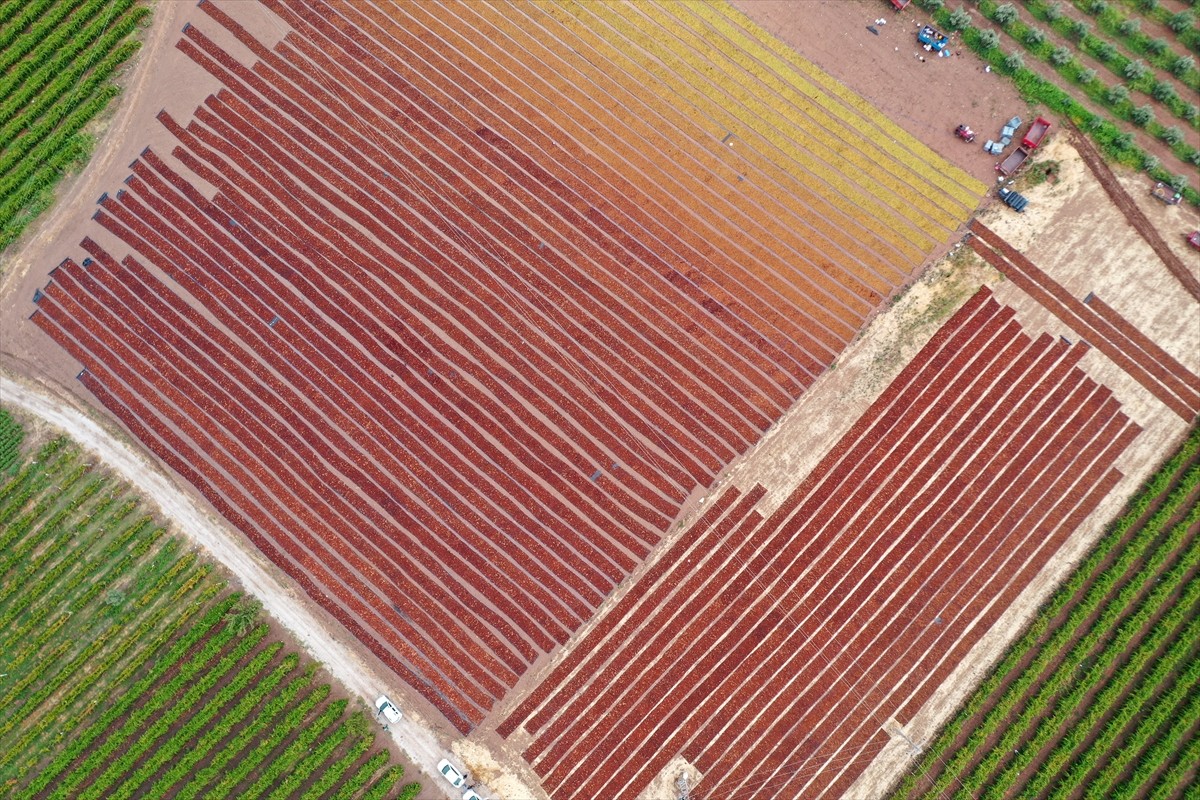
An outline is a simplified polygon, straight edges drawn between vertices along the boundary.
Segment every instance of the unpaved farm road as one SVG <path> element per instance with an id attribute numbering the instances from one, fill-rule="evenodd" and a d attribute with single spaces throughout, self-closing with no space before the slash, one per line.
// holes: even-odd
<path id="1" fill-rule="evenodd" d="M 20 409 L 63 432 L 96 456 L 159 508 L 165 518 L 234 574 L 246 591 L 261 601 L 265 611 L 292 633 L 305 650 L 350 691 L 373 708 L 373 700 L 388 683 L 374 673 L 315 618 L 301 599 L 270 572 L 259 554 L 168 479 L 146 455 L 116 437 L 67 401 L 46 390 L 0 371 L 0 403 Z M 458 797 L 436 773 L 436 763 L 447 754 L 433 734 L 406 715 L 400 724 L 390 726 L 391 734 L 408 758 L 427 774 L 410 778 L 423 782 L 422 797 Z M 486 797 L 496 797 L 481 785 L 477 790 Z"/>

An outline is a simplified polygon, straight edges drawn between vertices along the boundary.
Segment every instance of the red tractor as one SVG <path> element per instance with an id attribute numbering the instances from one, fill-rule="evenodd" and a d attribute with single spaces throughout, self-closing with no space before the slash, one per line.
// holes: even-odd
<path id="1" fill-rule="evenodd" d="M 976 136 L 975 132 L 966 125 L 964 124 L 959 124 L 955 130 L 955 135 L 959 138 L 968 143 L 973 142 Z"/>

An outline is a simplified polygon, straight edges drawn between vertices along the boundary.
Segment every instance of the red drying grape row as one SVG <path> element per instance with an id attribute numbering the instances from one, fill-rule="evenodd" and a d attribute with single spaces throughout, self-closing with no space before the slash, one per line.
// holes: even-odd
<path id="1" fill-rule="evenodd" d="M 982 290 L 911 363 L 783 506 L 765 522 L 754 520 L 727 541 L 712 546 L 701 538 L 662 558 L 676 566 L 655 577 L 656 587 L 687 587 L 672 596 L 660 588 L 632 598 L 618 621 L 593 632 L 499 728 L 505 736 L 523 725 L 534 737 L 525 754 L 552 796 L 635 797 L 675 754 L 683 754 L 707 776 L 698 796 L 776 796 L 784 785 L 807 796 L 835 796 L 852 783 L 881 745 L 880 727 L 890 716 L 917 710 L 1120 478 L 1111 465 L 1138 433 L 1107 389 L 1088 379 L 1075 365 L 1086 349 L 1044 336 L 1034 342 Z"/>
<path id="2" fill-rule="evenodd" d="M 1141 384 L 1154 396 L 1190 423 L 1200 411 L 1200 388 L 1196 388 L 1197 378 L 1188 371 L 1176 368 L 1174 358 L 1161 359 L 1156 345 L 1146 348 L 1138 344 L 1139 340 L 1149 341 L 1143 336 L 1133 337 L 1124 329 L 1127 325 L 1113 324 L 1108 315 L 1091 310 L 1088 304 L 1076 298 L 1018 251 L 977 220 L 972 220 L 970 227 L 974 235 L 970 241 L 971 247 L 1026 292 Z"/>
<path id="3" fill-rule="evenodd" d="M 1162 365 L 1172 376 L 1195 396 L 1200 396 L 1200 376 L 1191 371 L 1163 349 L 1148 336 L 1130 323 L 1116 311 L 1094 294 L 1090 294 L 1084 301 L 1085 305 L 1118 331 L 1154 362 Z M 1182 398 L 1189 395 L 1179 394 Z"/>
<path id="4" fill-rule="evenodd" d="M 736 198 L 707 185 L 686 165 L 663 162 L 622 137 L 626 121 L 576 93 L 553 120 L 527 98 L 546 87 L 487 40 L 500 18 L 462 6 L 453 14 L 476 19 L 457 52 L 441 47 L 450 31 L 420 8 L 396 26 L 370 8 L 271 1 L 295 30 L 274 48 L 263 46 L 211 1 L 202 8 L 259 59 L 246 67 L 192 25 L 178 46 L 224 86 L 183 126 L 164 112 L 159 117 L 179 142 L 172 155 L 216 194 L 209 196 L 149 149 L 134 164 L 125 189 L 104 198 L 94 220 L 137 254 L 118 261 L 89 238 L 85 263 L 65 262 L 53 275 L 33 319 L 85 366 L 79 378 L 115 415 L 462 732 L 476 726 L 534 662 L 566 641 L 654 547 L 685 499 L 755 441 L 838 354 L 904 275 L 842 227 L 831 233 L 778 198 L 806 196 L 800 186 Z M 763 522 L 753 508 L 763 491 L 756 488 L 683 538 L 702 561 L 718 557 L 713 542 L 747 540 Z M 693 161 L 702 157 L 697 127 L 659 108 L 637 122 L 637 135 L 666 143 L 686 123 Z M 474 64 L 522 71 L 518 92 L 473 81 Z M 665 591 L 637 586 L 628 602 Z M 599 134 L 611 165 L 590 145 Z M 658 212 L 679 206 L 678 221 Z"/>
<path id="5" fill-rule="evenodd" d="M 846 457 L 868 435 L 881 436 L 890 425 L 878 424 L 887 410 L 896 415 L 910 406 L 918 393 L 912 388 L 927 385 L 944 367 L 954 351 L 946 347 L 952 336 L 972 336 L 1001 310 L 985 289 L 972 296 L 960 311 L 937 331 L 927 346 L 914 357 L 818 466 L 807 476 L 799 487 L 768 522 L 767 526 L 776 527 L 796 509 L 801 499 L 829 475 L 836 464 L 845 468 L 853 464 Z M 578 670 L 577 684 L 563 686 L 568 675 L 577 670 L 587 650 L 576 646 L 568 659 L 541 682 L 537 688 L 498 729 L 507 737 L 519 724 L 535 734 L 566 700 L 578 692 L 586 675 L 597 667 L 593 660 L 586 669 Z M 612 612 L 605 617 L 588 641 L 605 641 L 614 624 L 631 612 L 639 597 L 634 588 Z M 670 552 L 656 562 L 656 581 L 668 563 L 679 562 L 696 543 L 698 535 L 708 528 L 697 525 L 689 533 L 689 537 L 677 543 Z M 841 480 L 840 471 L 831 480 Z M 540 706 L 541 710 L 534 717 L 532 712 Z M 639 586 L 647 585 L 648 579 L 639 582 Z M 732 502 L 725 494 L 721 500 Z"/>

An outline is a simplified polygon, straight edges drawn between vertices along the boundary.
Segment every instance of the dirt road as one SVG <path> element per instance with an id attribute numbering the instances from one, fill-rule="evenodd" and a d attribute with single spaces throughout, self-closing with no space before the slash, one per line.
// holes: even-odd
<path id="1" fill-rule="evenodd" d="M 98 422 L 93 414 L 80 410 L 71 397 L 6 373 L 0 373 L 0 403 L 32 415 L 70 437 L 133 486 L 181 533 L 233 573 L 243 589 L 261 601 L 265 611 L 286 628 L 311 657 L 320 662 L 349 692 L 360 697 L 370 706 L 377 694 L 388 691 L 388 684 L 327 630 L 309 610 L 308 603 L 274 575 L 274 568 L 237 533 L 213 515 L 203 510 L 189 494 L 181 490 L 145 454 Z M 424 784 L 423 797 L 458 797 L 449 791 L 449 785 L 434 777 L 437 762 L 448 753 L 424 726 L 407 714 L 400 724 L 391 726 L 391 733 L 405 755 L 427 775 L 411 776 Z"/>

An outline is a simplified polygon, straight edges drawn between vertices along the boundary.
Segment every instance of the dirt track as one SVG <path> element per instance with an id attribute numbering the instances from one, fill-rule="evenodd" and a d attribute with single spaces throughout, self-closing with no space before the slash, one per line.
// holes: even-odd
<path id="1" fill-rule="evenodd" d="M 34 416 L 66 435 L 97 456 L 154 505 L 171 524 L 173 530 L 202 547 L 238 578 L 242 588 L 262 601 L 264 610 L 282 625 L 302 647 L 352 693 L 369 705 L 379 693 L 389 691 L 389 684 L 329 632 L 328 624 L 317 619 L 272 566 L 223 520 L 215 517 L 196 502 L 190 491 L 180 489 L 141 450 L 110 430 L 110 423 L 96 421 L 93 412 L 80 411 L 75 402 L 50 389 L 8 374 L 0 374 L 0 401 Z M 446 752 L 420 722 L 408 718 L 392 728 L 394 737 L 405 754 L 430 776 L 437 762 Z M 454 798 L 439 783 L 426 778 L 422 781 L 430 790 Z"/>

